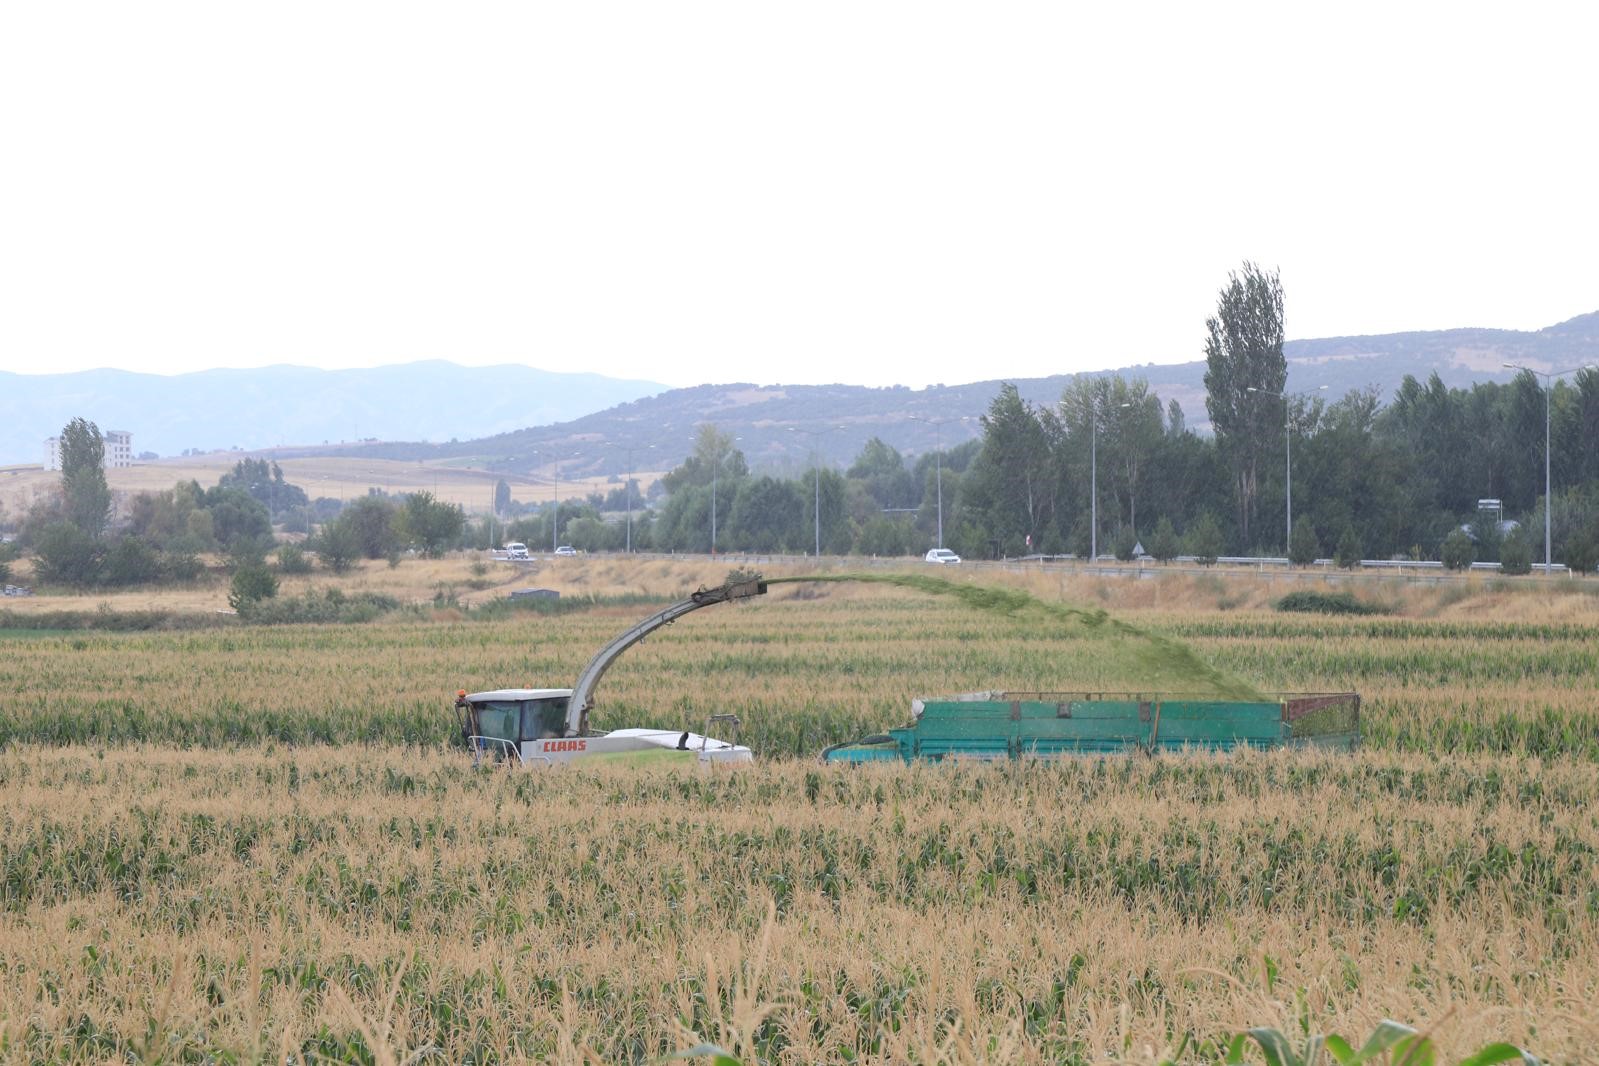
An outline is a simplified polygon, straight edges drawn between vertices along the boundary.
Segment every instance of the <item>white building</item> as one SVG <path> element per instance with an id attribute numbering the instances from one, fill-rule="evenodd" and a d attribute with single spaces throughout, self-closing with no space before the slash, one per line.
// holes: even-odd
<path id="1" fill-rule="evenodd" d="M 130 431 L 118 430 L 108 430 L 103 434 L 104 448 L 104 466 L 108 468 L 113 467 L 127 467 L 133 465 L 132 435 Z"/>
<path id="2" fill-rule="evenodd" d="M 102 435 L 104 447 L 103 464 L 105 468 L 133 466 L 132 435 L 130 431 L 116 430 L 107 430 Z M 50 437 L 44 441 L 46 453 L 45 466 L 48 471 L 59 471 L 61 467 L 61 449 L 59 437 Z"/>

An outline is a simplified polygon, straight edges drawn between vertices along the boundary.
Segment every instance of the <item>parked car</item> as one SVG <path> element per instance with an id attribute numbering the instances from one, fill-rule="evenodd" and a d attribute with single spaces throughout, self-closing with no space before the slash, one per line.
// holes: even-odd
<path id="1" fill-rule="evenodd" d="M 554 554 L 557 556 L 575 556 L 579 554 L 578 550 L 569 545 L 561 545 L 556 548 Z"/>
<path id="2" fill-rule="evenodd" d="M 951 550 L 944 548 L 933 548 L 926 553 L 925 561 L 933 564 L 950 565 L 962 563 L 961 557 Z"/>

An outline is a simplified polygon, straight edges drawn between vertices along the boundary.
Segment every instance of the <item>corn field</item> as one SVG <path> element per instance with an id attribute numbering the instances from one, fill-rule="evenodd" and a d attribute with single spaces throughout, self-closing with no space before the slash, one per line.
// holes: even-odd
<path id="1" fill-rule="evenodd" d="M 1188 645 L 1225 675 L 1264 690 L 1360 690 L 1367 743 L 1355 756 L 1247 753 L 945 766 L 825 768 L 810 759 L 823 745 L 901 723 L 911 698 L 979 689 L 1173 689 L 1195 681 L 1114 626 L 962 604 L 907 588 L 778 586 L 763 601 L 696 614 L 626 655 L 600 685 L 597 725 L 700 726 L 709 713 L 739 713 L 758 765 L 734 772 L 607 766 L 540 773 L 476 770 L 452 743 L 454 690 L 569 684 L 591 652 L 648 608 L 606 605 L 549 616 L 476 617 L 452 611 L 361 626 L 236 627 L 145 633 L 0 631 L 0 1057 L 8 1061 L 654 1061 L 704 1041 L 771 1063 L 1218 1061 L 1232 1035 L 1253 1025 L 1363 1033 L 1388 1016 L 1428 1029 L 1446 1057 L 1507 1039 L 1557 1062 L 1593 1061 L 1599 1030 L 1599 666 L 1591 652 L 1599 619 L 1325 618 L 1165 604 L 1127 614 L 1142 629 Z"/>

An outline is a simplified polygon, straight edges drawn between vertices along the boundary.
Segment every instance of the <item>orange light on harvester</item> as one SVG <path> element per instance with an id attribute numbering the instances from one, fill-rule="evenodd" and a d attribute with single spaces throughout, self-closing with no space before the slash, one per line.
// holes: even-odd
<path id="1" fill-rule="evenodd" d="M 458 698 L 464 698 L 467 694 L 466 689 L 460 689 L 457 694 Z"/>

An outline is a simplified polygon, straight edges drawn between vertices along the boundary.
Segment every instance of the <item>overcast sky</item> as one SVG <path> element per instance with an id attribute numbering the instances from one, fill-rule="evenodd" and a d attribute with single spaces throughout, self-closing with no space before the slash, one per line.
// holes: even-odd
<path id="1" fill-rule="evenodd" d="M 1246 257 L 1282 270 L 1291 338 L 1475 325 L 1535 329 L 1599 307 L 1599 183 L 1596 179 L 1595 5 L 1345 3 L 1340 5 L 847 3 L 606 4 L 207 3 L 5 4 L 0 19 L 0 370 L 50 372 L 105 366 L 163 373 L 286 362 L 335 368 L 439 358 L 469 364 L 512 362 L 688 385 L 705 382 L 952 383 L 1198 358 L 1217 288 Z"/>

